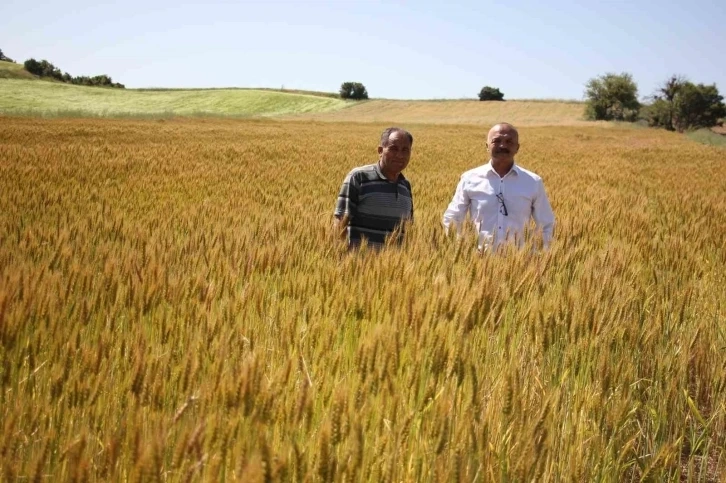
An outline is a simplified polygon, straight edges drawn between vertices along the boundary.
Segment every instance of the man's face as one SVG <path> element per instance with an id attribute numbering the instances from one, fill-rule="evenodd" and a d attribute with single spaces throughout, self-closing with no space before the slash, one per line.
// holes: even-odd
<path id="1" fill-rule="evenodd" d="M 411 154 L 411 144 L 408 138 L 404 133 L 396 131 L 390 134 L 387 145 L 378 147 L 378 151 L 382 168 L 389 170 L 394 173 L 399 173 L 405 169 L 409 162 Z"/>
<path id="2" fill-rule="evenodd" d="M 513 162 L 515 156 L 519 149 L 518 136 L 517 132 L 510 127 L 506 126 L 496 126 L 488 133 L 487 149 L 493 161 L 502 162 L 507 164 Z"/>

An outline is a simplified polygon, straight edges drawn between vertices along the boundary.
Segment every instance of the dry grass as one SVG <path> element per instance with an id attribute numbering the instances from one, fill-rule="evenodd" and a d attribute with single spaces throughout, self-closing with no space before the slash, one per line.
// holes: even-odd
<path id="1" fill-rule="evenodd" d="M 332 112 L 320 113 L 307 113 L 296 117 L 325 121 L 397 123 L 491 125 L 506 120 L 519 126 L 564 125 L 590 125 L 594 123 L 583 121 L 584 104 L 577 102 L 549 101 L 526 101 L 484 102 L 472 100 L 409 101 L 391 100 L 372 100 L 367 102 L 355 103 L 344 109 Z"/>
<path id="2" fill-rule="evenodd" d="M 3 481 L 637 481 L 716 481 L 726 479 L 726 337 L 725 165 L 721 149 L 697 145 L 674 133 L 617 128 L 523 128 L 521 163 L 543 175 L 558 221 L 555 246 L 547 253 L 516 252 L 484 259 L 475 255 L 473 235 L 460 243 L 443 236 L 438 222 L 462 171 L 482 162 L 482 127 L 422 126 L 412 131 L 417 140 L 408 174 L 413 183 L 417 217 L 403 248 L 350 254 L 329 236 L 328 225 L 339 183 L 351 167 L 373 161 L 381 125 L 220 120 L 131 121 L 47 120 L 0 118 L 0 468 Z"/>

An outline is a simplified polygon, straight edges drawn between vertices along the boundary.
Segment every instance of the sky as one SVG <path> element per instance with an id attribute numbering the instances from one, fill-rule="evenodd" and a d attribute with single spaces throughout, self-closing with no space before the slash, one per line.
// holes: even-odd
<path id="1" fill-rule="evenodd" d="M 0 47 L 5 55 L 21 63 L 28 58 L 45 59 L 74 76 L 106 74 L 130 88 L 155 87 L 264 87 L 337 92 L 343 81 L 363 82 L 372 98 L 407 99 L 448 99 L 475 98 L 483 86 L 499 87 L 507 99 L 582 99 L 587 80 L 608 73 L 630 73 L 638 85 L 640 98 L 650 95 L 671 75 L 681 75 L 696 83 L 716 84 L 722 95 L 726 95 L 726 4 L 723 0 L 566 2 L 562 0 L 489 2 L 485 1 L 268 1 L 223 1 L 191 2 L 164 0 L 109 2 L 94 0 L 39 1 L 4 0 L 0 5 Z"/>

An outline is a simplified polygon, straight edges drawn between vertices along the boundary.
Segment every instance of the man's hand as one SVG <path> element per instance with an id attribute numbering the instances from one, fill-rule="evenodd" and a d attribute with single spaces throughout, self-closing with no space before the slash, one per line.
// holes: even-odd
<path id="1" fill-rule="evenodd" d="M 334 234 L 335 235 L 340 238 L 344 238 L 347 233 L 347 228 L 349 223 L 349 219 L 348 215 L 345 215 L 341 218 L 334 217 L 332 226 Z"/>

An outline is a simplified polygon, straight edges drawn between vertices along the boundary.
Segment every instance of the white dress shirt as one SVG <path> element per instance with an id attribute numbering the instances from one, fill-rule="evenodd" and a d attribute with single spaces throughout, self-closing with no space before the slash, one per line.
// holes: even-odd
<path id="1" fill-rule="evenodd" d="M 458 233 L 468 211 L 478 233 L 478 246 L 480 250 L 492 249 L 507 241 L 514 241 L 521 246 L 525 227 L 531 216 L 541 231 L 545 247 L 549 245 L 552 238 L 554 225 L 554 216 L 540 176 L 514 164 L 509 172 L 501 178 L 490 162 L 468 171 L 462 175 L 453 198 L 443 216 L 443 223 L 447 231 L 454 225 Z M 507 215 L 498 198 L 498 193 L 503 200 Z"/>

